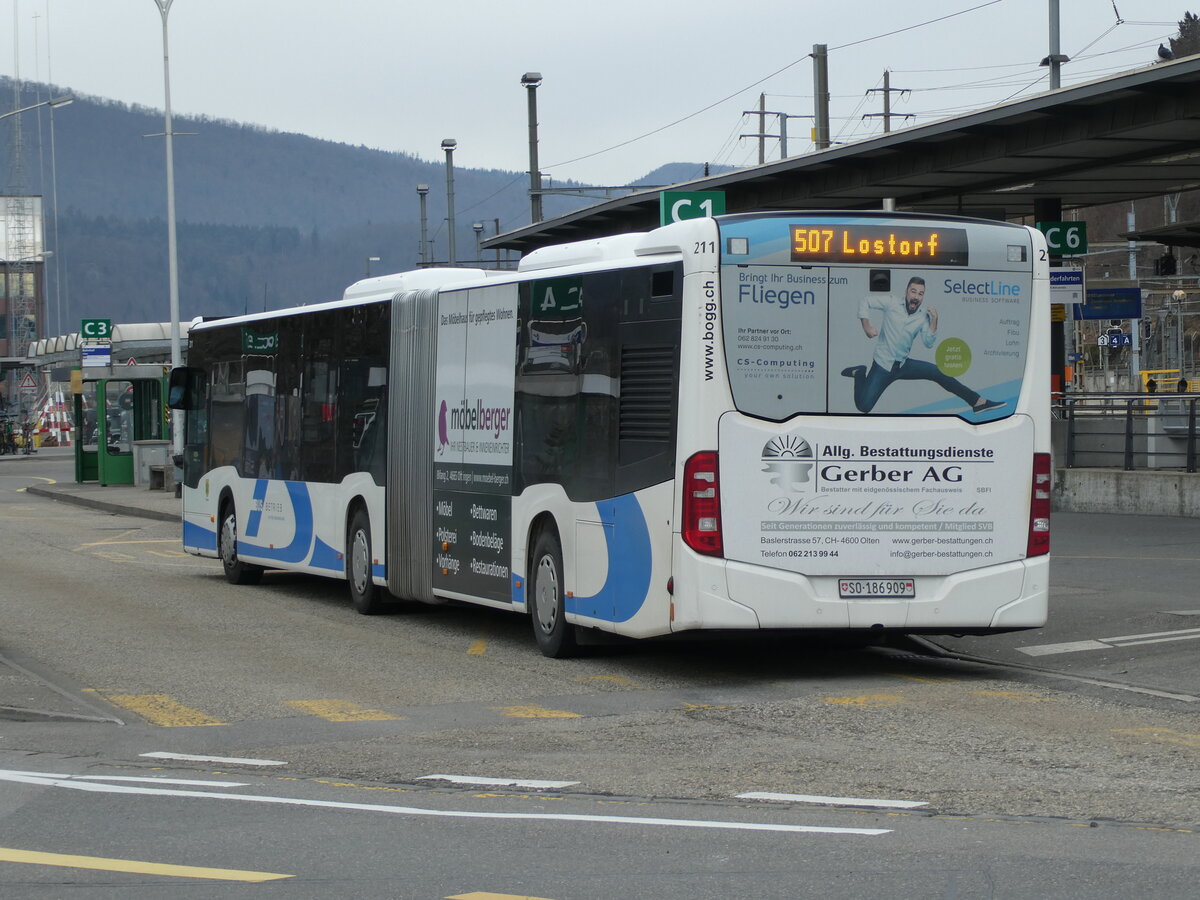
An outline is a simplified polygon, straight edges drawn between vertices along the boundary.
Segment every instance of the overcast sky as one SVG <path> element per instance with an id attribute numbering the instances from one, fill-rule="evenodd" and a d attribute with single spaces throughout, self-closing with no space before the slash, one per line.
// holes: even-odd
<path id="1" fill-rule="evenodd" d="M 505 4 L 484 0 L 175 0 L 169 16 L 172 105 L 176 114 L 200 114 L 440 160 L 442 138 L 457 138 L 456 166 L 524 171 L 528 168 L 527 96 L 519 81 L 525 71 L 539 71 L 540 168 L 554 178 L 621 185 L 667 162 L 757 163 L 757 141 L 738 136 L 758 131 L 757 120 L 743 115 L 765 91 L 767 108 L 798 116 L 812 114 L 812 45 L 828 44 L 833 137 L 848 142 L 882 131 L 882 120 L 861 116 L 882 111 L 882 73 L 889 68 L 892 86 L 912 93 L 893 96 L 893 112 L 916 116 L 893 125 L 918 124 L 1045 90 L 1049 0 L 944 0 L 907 3 L 791 0 L 514 0 Z M 78 93 L 163 108 L 162 21 L 154 0 L 5 0 L 0 8 L 0 74 L 55 83 Z M 1061 0 L 1061 51 L 1073 59 L 1064 68 L 1064 86 L 1153 63 L 1159 43 L 1175 33 L 1190 0 Z M 809 150 L 809 118 L 789 120 L 789 155 Z M 778 141 L 769 142 L 766 158 L 778 158 Z M 0 112 L 11 108 L 11 97 L 0 97 Z"/>

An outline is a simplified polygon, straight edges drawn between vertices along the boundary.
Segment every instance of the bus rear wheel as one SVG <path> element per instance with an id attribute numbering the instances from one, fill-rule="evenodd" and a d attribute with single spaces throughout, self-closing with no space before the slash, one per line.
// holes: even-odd
<path id="1" fill-rule="evenodd" d="M 369 516 L 365 509 L 359 508 L 353 515 L 347 536 L 346 573 L 352 605 L 357 612 L 364 615 L 375 615 L 382 611 L 384 604 L 383 591 L 373 583 L 373 559 L 371 541 L 371 532 Z"/>
<path id="2" fill-rule="evenodd" d="M 259 582 L 263 573 L 263 567 L 242 562 L 238 557 L 237 546 L 238 529 L 235 506 L 231 500 L 222 506 L 220 517 L 219 544 L 218 549 L 225 577 L 233 585 L 251 585 Z"/>
<path id="3" fill-rule="evenodd" d="M 568 658 L 578 653 L 575 628 L 566 621 L 561 547 L 558 537 L 552 530 L 542 529 L 534 542 L 528 600 L 535 638 L 542 655 L 552 658 Z"/>

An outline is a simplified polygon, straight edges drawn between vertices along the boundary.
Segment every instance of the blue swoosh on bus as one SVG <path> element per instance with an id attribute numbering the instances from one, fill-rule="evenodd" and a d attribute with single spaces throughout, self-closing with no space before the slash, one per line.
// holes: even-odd
<path id="1" fill-rule="evenodd" d="M 606 580 L 598 593 L 590 597 L 566 597 L 566 611 L 606 621 L 625 622 L 632 618 L 644 605 L 651 581 L 652 559 L 649 532 L 641 506 L 633 494 L 606 501 L 597 502 L 596 506 L 604 526 L 608 564 Z"/>

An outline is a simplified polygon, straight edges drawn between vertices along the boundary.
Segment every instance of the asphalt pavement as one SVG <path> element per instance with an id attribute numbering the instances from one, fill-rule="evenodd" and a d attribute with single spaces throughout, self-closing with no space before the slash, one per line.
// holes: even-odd
<path id="1" fill-rule="evenodd" d="M 51 675 L 41 672 L 36 661 L 23 658 L 7 647 L 0 634 L 0 720 L 34 721 L 39 720 L 57 720 L 113 722 L 114 718 L 110 707 L 89 704 L 86 697 L 69 687 L 61 687 Z M 182 501 L 171 492 L 132 485 L 108 485 L 61 480 L 50 483 L 28 485 L 25 493 L 117 515 L 176 522 L 181 520 Z M 74 452 L 69 448 L 44 448 L 31 455 L 0 455 L 0 475 L 21 475 L 26 465 L 39 461 L 72 462 Z"/>
<path id="2" fill-rule="evenodd" d="M 1200 678 L 1194 664 L 1195 639 L 1200 637 L 1200 605 L 1194 598 L 1200 560 L 1200 520 L 1183 518 L 1056 513 L 1051 620 L 1044 629 L 980 638 L 936 635 L 924 651 L 986 661 L 1094 683 L 1121 683 L 1147 695 L 1200 702 Z M 132 485 L 75 484 L 70 448 L 51 448 L 30 456 L 0 456 L 1 475 L 19 475 L 30 461 L 52 462 L 57 481 L 38 475 L 24 488 L 29 494 L 117 515 L 179 523 L 182 501 L 171 492 Z M 112 718 L 111 709 L 92 708 L 72 690 L 60 688 L 37 671 L 36 661 L 15 658 L 0 634 L 0 718 Z"/>

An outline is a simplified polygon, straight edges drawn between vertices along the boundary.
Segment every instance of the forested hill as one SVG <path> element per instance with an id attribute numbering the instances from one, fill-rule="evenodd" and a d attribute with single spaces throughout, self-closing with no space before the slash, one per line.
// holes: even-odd
<path id="1" fill-rule="evenodd" d="M 429 184 L 428 217 L 435 258 L 446 258 L 445 165 L 400 152 L 386 152 L 221 120 L 175 116 L 173 123 L 182 317 L 253 311 L 337 298 L 346 284 L 364 276 L 367 257 L 378 256 L 372 274 L 411 268 L 418 259 L 419 213 L 416 184 Z M 47 220 L 46 246 L 56 251 L 50 271 L 52 297 L 60 297 L 64 331 L 83 316 L 101 315 L 122 322 L 166 319 L 167 301 L 165 165 L 162 136 L 162 111 L 85 96 L 69 87 L 23 84 L 22 107 L 70 92 L 77 100 L 53 113 L 58 222 Z M 461 262 L 475 256 L 474 221 L 484 221 L 487 234 L 528 223 L 527 176 L 522 172 L 455 167 L 457 254 Z M 46 108 L 23 114 L 24 177 L 20 192 L 45 196 L 48 211 L 52 195 L 49 118 Z M 642 183 L 659 184 L 701 176 L 702 164 L 673 164 L 646 176 Z M 11 182 L 10 122 L 0 124 L 0 180 Z M 544 207 L 548 218 L 594 201 L 547 195 Z M 12 82 L 0 77 L 1 111 L 11 108 Z M 57 330 L 52 299 L 47 330 Z"/>

